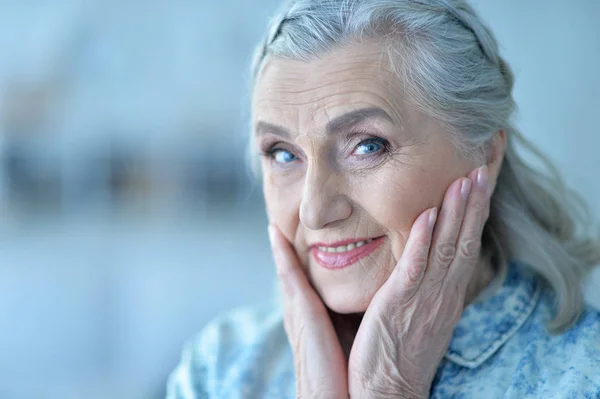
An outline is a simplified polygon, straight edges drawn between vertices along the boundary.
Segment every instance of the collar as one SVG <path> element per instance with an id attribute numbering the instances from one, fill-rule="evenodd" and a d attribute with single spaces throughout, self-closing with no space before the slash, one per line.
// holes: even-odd
<path id="1" fill-rule="evenodd" d="M 449 360 L 461 366 L 472 369 L 477 367 L 489 358 L 518 331 L 532 313 L 539 299 L 540 291 L 540 286 L 534 275 L 517 262 L 509 262 L 505 275 L 498 278 L 505 280 L 497 281 L 498 287 L 495 293 L 488 295 L 486 299 L 475 301 L 466 307 L 455 329 L 448 351 L 445 356 Z"/>

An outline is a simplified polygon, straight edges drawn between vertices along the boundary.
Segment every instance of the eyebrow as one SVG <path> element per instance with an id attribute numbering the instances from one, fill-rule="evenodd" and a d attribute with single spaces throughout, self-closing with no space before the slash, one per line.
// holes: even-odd
<path id="1" fill-rule="evenodd" d="M 393 123 L 392 118 L 382 109 L 378 107 L 370 107 L 356 110 L 343 114 L 329 121 L 326 127 L 327 134 L 332 134 L 339 131 L 347 129 L 364 121 L 370 119 L 381 118 Z M 259 136 L 269 132 L 283 137 L 290 138 L 291 136 L 290 132 L 286 129 L 280 126 L 263 121 L 259 121 L 256 126 L 256 132 Z"/>

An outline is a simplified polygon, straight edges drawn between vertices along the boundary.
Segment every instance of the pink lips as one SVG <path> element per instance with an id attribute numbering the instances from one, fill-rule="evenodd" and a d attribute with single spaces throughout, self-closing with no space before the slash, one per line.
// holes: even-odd
<path id="1" fill-rule="evenodd" d="M 369 255 L 383 243 L 383 237 L 379 237 L 374 239 L 370 242 L 352 250 L 344 252 L 334 252 L 336 253 L 325 252 L 318 249 L 319 246 L 330 247 L 334 247 L 351 244 L 352 242 L 366 241 L 366 239 L 360 240 L 349 240 L 342 242 L 328 245 L 324 244 L 314 244 L 311 248 L 311 252 L 316 261 L 322 266 L 327 269 L 335 270 L 344 268 Z"/>

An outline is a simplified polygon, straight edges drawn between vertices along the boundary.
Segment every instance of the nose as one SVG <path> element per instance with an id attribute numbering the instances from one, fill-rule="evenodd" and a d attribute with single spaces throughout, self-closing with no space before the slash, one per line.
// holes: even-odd
<path id="1" fill-rule="evenodd" d="M 344 191 L 344 185 L 342 177 L 322 165 L 320 166 L 313 162 L 308 168 L 305 179 L 302 199 L 300 207 L 300 221 L 307 228 L 313 230 L 320 230 L 337 222 L 348 218 L 352 212 L 352 207 L 350 202 Z"/>

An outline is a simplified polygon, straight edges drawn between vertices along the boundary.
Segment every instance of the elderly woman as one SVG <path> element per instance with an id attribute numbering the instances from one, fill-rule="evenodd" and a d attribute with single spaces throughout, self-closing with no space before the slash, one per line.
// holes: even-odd
<path id="1" fill-rule="evenodd" d="M 213 322 L 186 348 L 180 365 L 171 376 L 168 389 L 169 398 L 503 398 L 600 398 L 600 315 L 583 305 L 581 280 L 600 259 L 600 246 L 583 203 L 563 185 L 552 165 L 525 140 L 511 122 L 513 75 L 500 55 L 494 37 L 468 4 L 460 0 L 300 0 L 291 2 L 273 22 L 263 43 L 258 48 L 254 65 L 252 147 L 259 152 L 272 249 L 282 289 L 281 302 L 235 311 Z M 517 144 L 537 156 L 546 173 L 528 166 L 517 151 Z"/>

